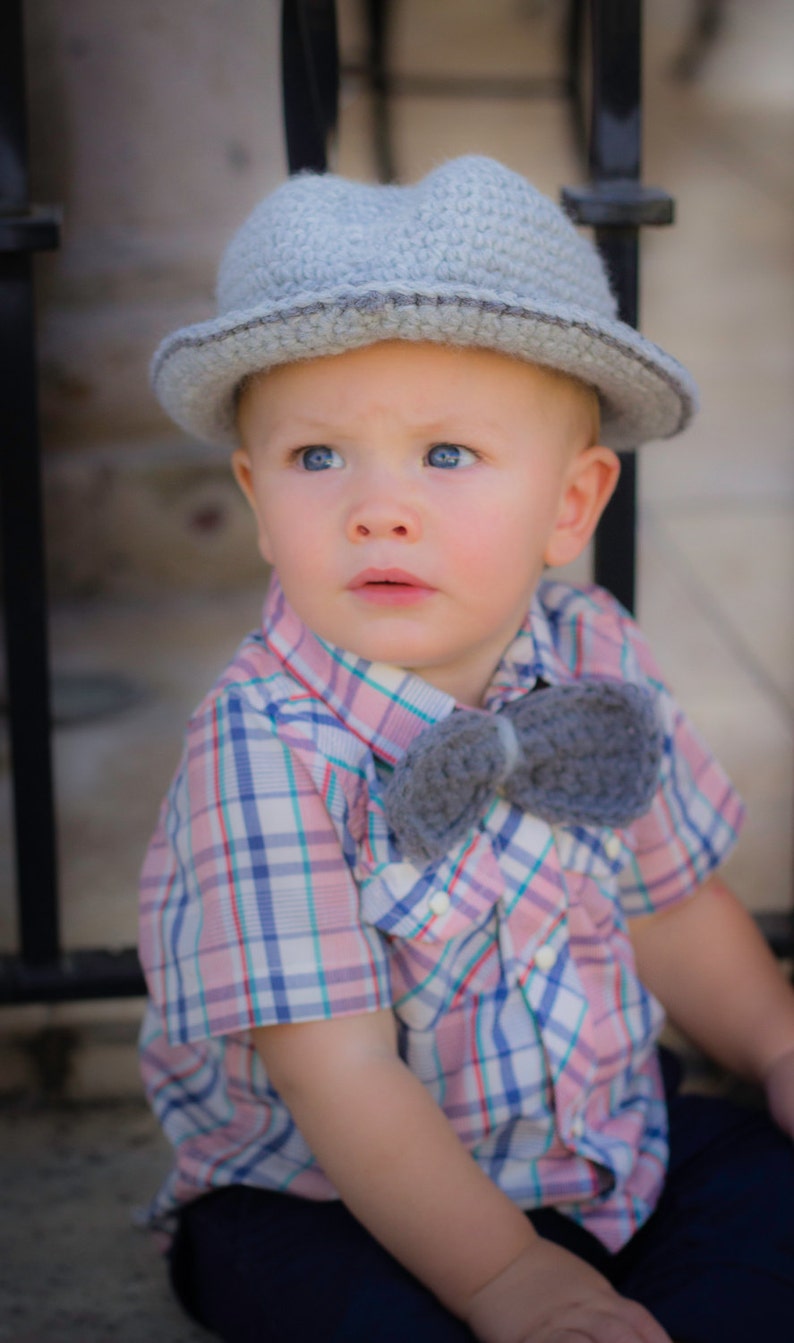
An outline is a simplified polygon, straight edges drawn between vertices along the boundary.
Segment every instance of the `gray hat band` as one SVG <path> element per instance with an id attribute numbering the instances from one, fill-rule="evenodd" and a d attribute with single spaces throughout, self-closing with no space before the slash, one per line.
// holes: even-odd
<path id="1" fill-rule="evenodd" d="M 634 342 L 627 342 L 593 325 L 586 317 L 544 312 L 538 308 L 529 308 L 498 298 L 475 297 L 463 294 L 441 294 L 401 293 L 395 290 L 383 292 L 369 290 L 361 293 L 322 297 L 238 320 L 223 335 L 239 337 L 267 326 L 289 325 L 307 318 L 352 312 L 382 314 L 389 309 L 451 309 L 526 322 L 567 330 L 572 328 L 625 354 L 633 350 Z M 217 343 L 221 336 L 216 332 L 197 327 L 178 332 L 159 348 L 152 362 L 152 376 L 156 381 L 162 365 L 181 349 L 196 349 Z M 640 351 L 635 357 L 649 369 L 657 369 L 656 360 L 650 357 L 645 360 Z M 677 381 L 671 373 L 665 380 L 672 389 Z M 587 372 L 583 369 L 582 380 L 587 381 Z"/>

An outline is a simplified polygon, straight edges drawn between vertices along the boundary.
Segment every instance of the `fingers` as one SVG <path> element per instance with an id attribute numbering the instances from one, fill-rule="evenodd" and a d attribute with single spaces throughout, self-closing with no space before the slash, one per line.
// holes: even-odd
<path id="1" fill-rule="evenodd" d="M 652 1315 L 642 1306 L 638 1303 L 624 1298 L 628 1316 L 635 1324 L 643 1343 L 673 1343 L 669 1335 Z"/>
<path id="2" fill-rule="evenodd" d="M 617 1296 L 613 1303 L 602 1305 L 577 1307 L 535 1333 L 528 1334 L 522 1343 L 673 1343 L 668 1334 L 641 1305 Z"/>
<path id="3" fill-rule="evenodd" d="M 585 1262 L 561 1247 L 539 1238 L 501 1274 L 479 1291 L 470 1306 L 467 1322 L 480 1343 L 673 1343 L 667 1333 L 642 1305 L 618 1294 L 605 1278 Z"/>

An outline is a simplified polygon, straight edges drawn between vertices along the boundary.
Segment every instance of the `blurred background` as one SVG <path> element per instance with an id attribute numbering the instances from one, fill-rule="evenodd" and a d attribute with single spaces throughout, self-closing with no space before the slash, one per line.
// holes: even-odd
<path id="1" fill-rule="evenodd" d="M 185 718 L 259 614 L 265 583 L 250 523 L 223 456 L 183 437 L 165 420 L 148 388 L 147 365 L 156 342 L 174 327 L 210 316 L 220 248 L 257 200 L 284 177 L 277 0 L 135 0 L 30 0 L 26 7 L 32 198 L 63 209 L 62 247 L 36 260 L 52 660 L 56 674 L 76 674 L 87 695 L 59 706 L 55 747 L 63 936 L 66 946 L 122 947 L 136 941 L 136 874 L 178 754 Z M 701 386 L 703 412 L 683 438 L 642 450 L 638 614 L 670 683 L 741 789 L 750 807 L 746 832 L 726 874 L 751 908 L 789 909 L 792 899 L 794 720 L 794 263 L 793 250 L 794 7 L 786 0 L 727 0 L 711 5 L 717 28 L 703 45 L 694 40 L 699 0 L 645 0 L 644 181 L 672 192 L 678 206 L 675 226 L 642 234 L 641 328 L 688 366 Z M 567 0 L 394 0 L 389 63 L 398 83 L 390 108 L 398 179 L 412 181 L 445 157 L 472 150 L 495 155 L 552 195 L 585 179 L 564 85 Z M 132 1002 L 13 1008 L 0 1013 L 0 1094 L 19 1098 L 51 1084 L 73 1102 L 138 1096 L 133 1036 L 142 1005 Z M 371 98 L 361 71 L 366 45 L 363 0 L 338 3 L 344 75 L 335 168 L 363 180 L 375 175 Z M 6 746 L 0 760 L 0 950 L 16 946 Z M 68 1031 L 69 1057 L 42 1073 L 41 1032 Z M 99 715 L 89 687 L 97 675 L 118 683 L 119 707 Z M 143 1115 L 130 1151 L 157 1145 Z M 131 1189 L 141 1172 L 128 1166 Z"/>

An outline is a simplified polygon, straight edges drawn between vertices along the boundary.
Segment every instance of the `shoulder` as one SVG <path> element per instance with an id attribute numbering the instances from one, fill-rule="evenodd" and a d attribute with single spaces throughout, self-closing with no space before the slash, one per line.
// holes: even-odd
<path id="1" fill-rule="evenodd" d="M 263 635 L 256 630 L 244 640 L 223 672 L 191 716 L 187 729 L 184 765 L 191 776 L 205 769 L 208 756 L 223 763 L 222 775 L 229 778 L 245 773 L 262 793 L 315 788 L 332 814 L 348 815 L 351 806 L 359 807 L 360 795 L 374 767 L 368 747 L 340 721 L 321 697 L 293 677 L 268 647 Z"/>
<path id="2" fill-rule="evenodd" d="M 226 666 L 190 716 L 189 729 L 213 714 L 220 707 L 232 701 L 238 702 L 254 715 L 277 718 L 280 706 L 307 698 L 304 689 L 286 670 L 269 648 L 261 632 L 255 630 L 245 637 Z"/>

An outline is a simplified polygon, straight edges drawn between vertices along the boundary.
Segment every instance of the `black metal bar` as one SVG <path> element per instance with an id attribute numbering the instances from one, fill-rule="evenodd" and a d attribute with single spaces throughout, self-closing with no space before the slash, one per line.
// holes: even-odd
<path id="1" fill-rule="evenodd" d="M 60 953 L 55 810 L 50 742 L 51 730 L 43 513 L 39 448 L 32 263 L 32 252 L 57 246 L 59 229 L 55 212 L 29 208 L 24 75 L 24 37 L 21 0 L 12 0 L 0 9 L 0 371 L 0 401 L 3 429 L 0 450 L 0 536 L 4 581 L 4 626 L 7 660 L 7 695 L 10 727 L 20 956 L 0 955 L 0 1005 L 142 995 L 145 985 L 135 950 Z"/>
<path id="2" fill-rule="evenodd" d="M 638 313 L 638 227 L 640 210 L 641 134 L 641 0 L 591 0 L 589 15 L 591 70 L 591 96 L 588 155 L 590 186 L 583 188 L 566 188 L 562 194 L 563 204 L 574 221 L 595 226 L 595 239 L 609 273 L 622 319 L 636 326 Z M 594 539 L 595 580 L 610 590 L 631 611 L 636 602 L 636 464 L 632 454 L 621 454 L 622 474 L 614 496 L 605 512 Z M 584 13 L 577 4 L 575 23 L 584 23 Z"/>
<path id="3" fill-rule="evenodd" d="M 591 0 L 589 10 L 592 70 L 588 160 L 591 181 L 587 187 L 565 188 L 561 196 L 566 209 L 575 222 L 592 226 L 617 299 L 620 318 L 635 327 L 639 321 L 639 228 L 644 225 L 671 224 L 674 216 L 674 201 L 664 190 L 641 186 L 642 0 Z M 621 455 L 622 472 L 617 490 L 604 514 L 595 537 L 595 578 L 615 594 L 629 610 L 634 610 L 636 601 L 637 462 L 634 453 Z"/>
<path id="4" fill-rule="evenodd" d="M 2 372 L 2 445 L 0 449 L 0 519 L 4 581 L 4 613 L 12 767 L 19 929 L 22 960 L 29 969 L 57 960 L 59 951 L 56 843 L 50 736 L 49 687 L 43 526 L 39 450 L 31 251 L 57 240 L 55 220 L 28 212 L 28 190 L 22 6 L 19 0 L 9 0 L 0 11 L 0 241 L 14 248 L 0 253 L 0 368 Z"/>
<path id="5" fill-rule="evenodd" d="M 594 181 L 619 178 L 639 180 L 641 173 L 641 0 L 593 0 L 591 12 L 592 58 L 592 102 L 590 128 L 589 161 L 591 176 Z"/>
<path id="6" fill-rule="evenodd" d="M 96 950 L 86 950 L 63 954 L 58 959 L 41 966 L 27 965 L 10 956 L 0 956 L 0 1006 L 25 1003 L 87 1000 L 139 996 L 146 994 L 146 986 L 135 951 L 130 948 L 116 953 Z"/>
<path id="7" fill-rule="evenodd" d="M 388 0 L 365 0 L 365 9 L 368 39 L 367 68 L 370 84 L 372 103 L 374 156 L 379 181 L 386 183 L 394 181 L 396 176 L 389 110 L 390 84 L 388 68 L 388 38 L 391 5 Z"/>
<path id="8" fill-rule="evenodd" d="M 335 0 L 282 0 L 281 24 L 282 92 L 288 165 L 290 173 L 308 169 L 319 172 L 327 171 L 327 143 L 337 124 L 339 69 Z"/>
<path id="9" fill-rule="evenodd" d="M 563 187 L 563 203 L 567 212 L 576 222 L 604 228 L 634 228 L 649 225 L 668 225 L 674 222 L 674 201 L 668 193 L 658 188 L 642 186 L 638 183 L 623 179 L 609 179 L 582 187 Z"/>
<path id="10" fill-rule="evenodd" d="M 641 0 L 594 0 L 591 15 L 592 55 L 592 99 L 589 152 L 590 178 L 597 185 L 618 180 L 638 182 L 641 176 Z M 636 608 L 636 556 L 637 488 L 636 463 L 633 454 L 622 454 L 622 473 L 616 491 L 602 519 L 595 538 L 595 580 L 608 588 L 630 611 Z M 637 226 L 596 226 L 595 239 L 613 284 L 621 318 L 635 327 L 638 321 L 638 279 L 639 247 Z"/>
<path id="11" fill-rule="evenodd" d="M 585 42 L 585 24 L 586 0 L 568 0 L 562 35 L 566 77 L 566 93 L 570 101 L 570 121 L 574 149 L 578 158 L 586 164 L 588 156 L 588 134 L 587 119 L 590 109 L 586 104 L 586 90 L 583 79 L 583 54 Z"/>
<path id="12" fill-rule="evenodd" d="M 591 64 L 592 68 L 588 158 L 591 183 L 584 188 L 565 188 L 562 202 L 574 221 L 594 227 L 596 243 L 605 263 L 617 301 L 620 318 L 636 327 L 639 314 L 639 226 L 669 224 L 673 219 L 673 201 L 666 191 L 641 186 L 641 119 L 642 15 L 641 0 L 592 0 L 590 9 Z M 633 453 L 621 454 L 621 475 L 616 492 L 604 514 L 595 537 L 595 578 L 633 612 L 636 600 L 637 461 Z"/>
<path id="13" fill-rule="evenodd" d="M 0 128 L 0 213 L 17 213 L 27 208 L 28 192 L 26 111 L 24 81 L 22 12 L 20 0 L 11 0 L 0 9 Z"/>
<path id="14" fill-rule="evenodd" d="M 6 214 L 0 212 L 0 252 L 29 252 L 54 249 L 58 246 L 59 224 L 52 211 L 29 211 L 28 213 Z M 2 194 L 2 179 L 0 179 L 0 194 Z M 0 203 L 0 211 L 4 208 Z"/>

